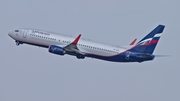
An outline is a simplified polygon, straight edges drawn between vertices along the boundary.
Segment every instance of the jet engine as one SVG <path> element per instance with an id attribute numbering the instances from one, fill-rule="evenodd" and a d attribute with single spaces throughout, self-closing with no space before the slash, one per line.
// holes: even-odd
<path id="1" fill-rule="evenodd" d="M 51 45 L 50 47 L 49 45 L 49 50 L 47 50 L 51 53 L 59 55 L 64 55 L 65 54 L 65 50 L 61 47 L 55 45 Z"/>

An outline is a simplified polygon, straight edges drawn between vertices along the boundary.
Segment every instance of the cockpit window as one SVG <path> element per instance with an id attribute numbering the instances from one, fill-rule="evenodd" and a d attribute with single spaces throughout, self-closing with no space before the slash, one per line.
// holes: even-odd
<path id="1" fill-rule="evenodd" d="M 15 30 L 15 32 L 19 32 L 19 30 Z"/>

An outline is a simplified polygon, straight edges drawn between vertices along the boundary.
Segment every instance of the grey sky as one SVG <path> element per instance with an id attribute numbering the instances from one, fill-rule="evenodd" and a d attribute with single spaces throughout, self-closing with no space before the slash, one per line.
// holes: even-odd
<path id="1" fill-rule="evenodd" d="M 0 101 L 83 101 L 180 101 L 180 84 L 179 51 L 180 13 L 179 15 L 180 4 L 180 0 L 151 0 L 147 1 L 137 0 L 132 1 L 122 0 L 63 0 L 0 0 L 0 29 L 1 34 L 0 39 L 0 55 L 1 59 L 0 64 Z M 87 58 L 83 60 L 79 60 L 71 56 L 61 56 L 50 54 L 47 49 L 26 45 L 16 46 L 14 40 L 9 37 L 7 33 L 17 28 L 34 28 L 76 36 L 80 33 L 82 33 L 82 37 L 91 39 L 97 41 L 119 45 L 127 45 L 135 38 L 141 39 L 143 37 L 159 24 L 163 24 L 166 26 L 160 41 L 156 49 L 154 54 L 166 54 L 171 55 L 171 57 L 163 58 L 156 58 L 154 61 L 141 63 L 115 63 L 99 60 Z"/>

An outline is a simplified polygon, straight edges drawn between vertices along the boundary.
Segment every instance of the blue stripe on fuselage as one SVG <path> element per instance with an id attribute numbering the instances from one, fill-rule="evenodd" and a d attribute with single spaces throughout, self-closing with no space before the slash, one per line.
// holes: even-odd
<path id="1" fill-rule="evenodd" d="M 130 50 L 127 50 L 123 52 L 112 56 L 104 56 L 96 54 L 86 53 L 85 56 L 88 57 L 95 58 L 108 61 L 115 62 L 138 62 L 147 61 L 143 59 L 134 58 L 128 59 L 126 59 L 126 52 Z M 44 48 L 48 48 L 49 46 L 42 45 L 31 43 L 24 42 L 20 41 L 22 43 L 23 43 L 35 46 L 43 47 Z M 77 54 L 73 52 L 74 53 L 69 53 L 67 54 L 72 55 L 75 56 L 79 54 Z"/>

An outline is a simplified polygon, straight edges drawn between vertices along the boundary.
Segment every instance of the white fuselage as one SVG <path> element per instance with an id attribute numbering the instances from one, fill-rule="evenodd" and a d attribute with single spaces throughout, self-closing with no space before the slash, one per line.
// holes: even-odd
<path id="1" fill-rule="evenodd" d="M 65 35 L 49 32 L 40 30 L 32 29 L 20 29 L 18 30 L 20 31 L 15 34 L 11 34 L 12 32 L 9 33 L 10 36 L 14 39 L 23 43 L 26 43 L 35 45 L 39 46 L 48 47 L 51 45 L 56 45 L 62 47 L 63 47 L 69 44 L 74 41 L 75 37 L 73 37 Z M 80 51 L 84 53 L 88 53 L 101 56 L 112 56 L 118 54 L 127 50 L 127 48 L 104 44 L 81 38 L 78 43 L 77 46 Z"/>

